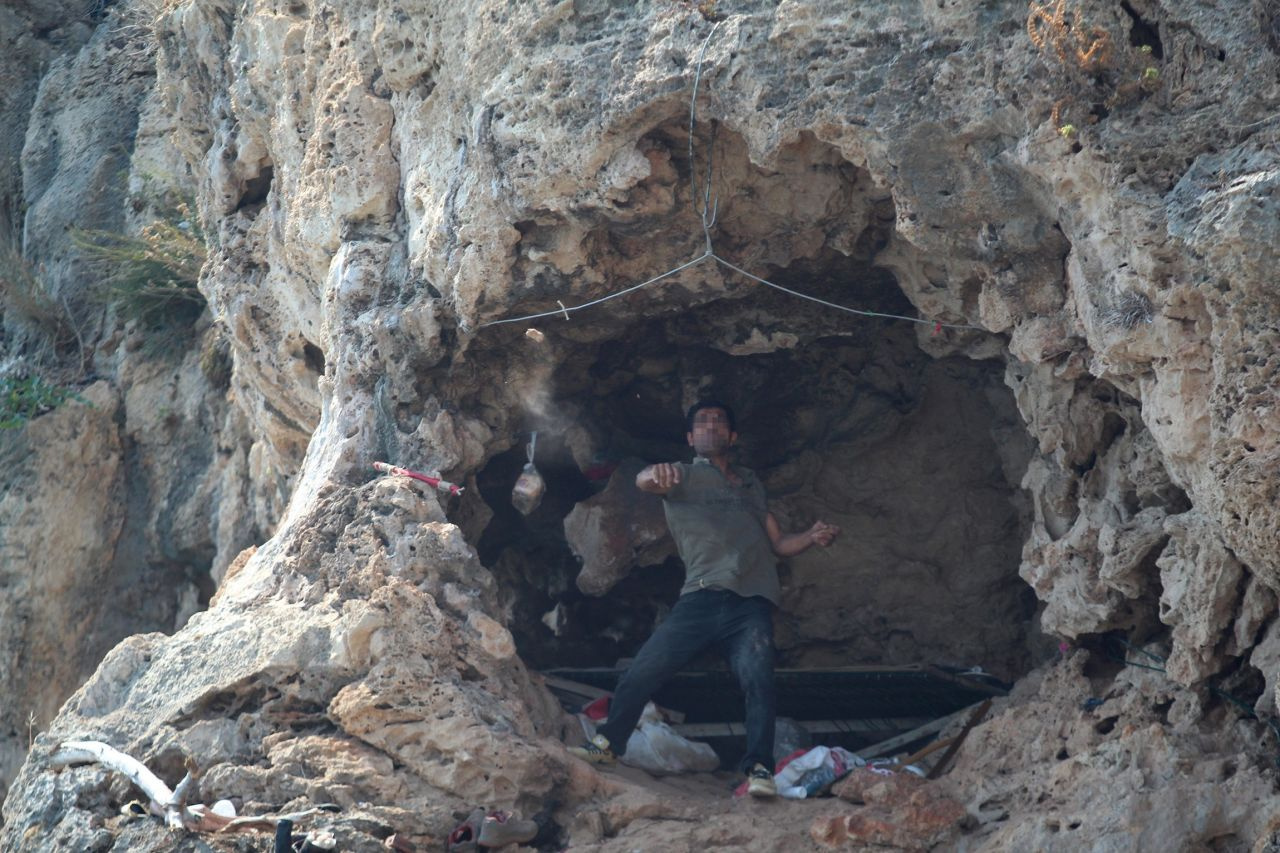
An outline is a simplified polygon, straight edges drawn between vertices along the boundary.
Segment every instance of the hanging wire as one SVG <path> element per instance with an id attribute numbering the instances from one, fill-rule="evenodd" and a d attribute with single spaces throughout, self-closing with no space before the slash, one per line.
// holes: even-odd
<path id="1" fill-rule="evenodd" d="M 830 302 L 783 286 L 754 275 L 713 253 L 711 257 L 724 266 L 752 280 L 785 293 L 835 309 L 861 316 L 909 321 L 931 325 L 942 328 L 967 329 L 985 331 L 980 327 L 963 324 L 951 324 L 931 321 L 899 315 L 856 309 Z"/>
<path id="2" fill-rule="evenodd" d="M 591 307 L 628 294 L 661 280 L 672 276 L 701 262 L 711 255 L 703 254 L 695 259 L 676 268 L 663 273 L 650 279 L 617 292 L 573 307 L 564 307 L 562 303 L 560 308 L 527 316 L 493 321 L 481 324 L 478 328 L 503 324 L 522 322 L 552 316 L 566 316 L 571 313 Z"/>
<path id="3" fill-rule="evenodd" d="M 696 103 L 706 50 L 721 22 L 717 22 L 704 39 L 698 57 L 690 101 L 690 113 L 688 143 L 691 199 L 695 204 L 699 198 L 695 150 L 694 146 L 696 125 Z M 713 120 L 709 140 L 706 166 L 707 172 L 701 197 L 700 217 L 706 243 L 706 255 L 713 254 L 711 229 L 714 225 L 718 211 L 718 195 L 712 205 L 711 193 L 716 125 Z"/>
<path id="4" fill-rule="evenodd" d="M 987 331 L 980 326 L 936 321 L 921 318 L 856 309 L 808 295 L 752 274 L 715 253 L 711 233 L 718 216 L 719 197 L 712 195 L 712 181 L 714 174 L 714 149 L 717 125 L 712 121 L 706 160 L 706 173 L 701 191 L 698 186 L 698 172 L 695 153 L 696 105 L 706 51 L 721 22 L 717 22 L 704 38 L 697 61 L 691 97 L 688 141 L 691 201 L 700 220 L 705 242 L 705 251 L 696 258 L 668 271 L 614 293 L 569 308 L 557 299 L 558 309 L 517 317 L 491 321 L 480 324 L 477 328 L 530 321 L 558 315 L 568 320 L 571 313 L 589 308 L 628 294 L 670 277 L 710 259 L 751 280 L 790 295 L 844 312 L 860 316 L 904 321 L 933 326 L 935 332 L 943 328 L 964 330 Z"/>

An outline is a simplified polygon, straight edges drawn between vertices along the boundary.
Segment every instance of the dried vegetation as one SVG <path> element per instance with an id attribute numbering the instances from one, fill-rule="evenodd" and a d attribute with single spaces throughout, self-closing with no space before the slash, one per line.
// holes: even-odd
<path id="1" fill-rule="evenodd" d="M 1066 0 L 1053 0 L 1049 2 L 1030 4 L 1026 24 L 1029 39 L 1055 70 L 1055 87 L 1060 91 L 1051 110 L 1051 123 L 1060 135 L 1068 139 L 1076 134 L 1078 126 L 1095 124 L 1115 109 L 1138 100 L 1155 91 L 1160 86 L 1160 74 L 1151 45 L 1117 47 L 1117 40 L 1109 30 L 1086 20 L 1081 4 L 1070 3 Z"/>

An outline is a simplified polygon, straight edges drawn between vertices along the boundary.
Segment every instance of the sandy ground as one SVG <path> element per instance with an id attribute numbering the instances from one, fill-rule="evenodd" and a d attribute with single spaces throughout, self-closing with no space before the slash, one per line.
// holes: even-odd
<path id="1" fill-rule="evenodd" d="M 706 774 L 655 777 L 640 769 L 619 765 L 599 772 L 606 784 L 613 782 L 626 790 L 619 799 L 601 804 L 599 811 L 583 810 L 571 827 L 569 850 L 615 853 L 718 850 L 805 851 L 826 849 L 813 841 L 808 830 L 816 818 L 849 813 L 857 808 L 832 796 L 810 800 L 735 798 L 732 790 L 744 780 L 740 774 L 724 771 Z"/>

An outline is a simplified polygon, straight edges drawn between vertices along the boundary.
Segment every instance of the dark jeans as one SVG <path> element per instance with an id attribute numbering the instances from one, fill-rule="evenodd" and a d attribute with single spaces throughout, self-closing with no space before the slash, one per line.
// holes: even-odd
<path id="1" fill-rule="evenodd" d="M 597 730 L 607 738 L 613 751 L 621 756 L 649 698 L 670 678 L 704 650 L 714 645 L 726 658 L 745 696 L 747 750 L 740 767 L 745 773 L 757 762 L 772 770 L 776 712 L 772 604 L 761 596 L 745 598 L 727 590 L 703 589 L 681 596 L 665 621 L 655 630 L 621 679 L 611 701 L 609 721 Z"/>

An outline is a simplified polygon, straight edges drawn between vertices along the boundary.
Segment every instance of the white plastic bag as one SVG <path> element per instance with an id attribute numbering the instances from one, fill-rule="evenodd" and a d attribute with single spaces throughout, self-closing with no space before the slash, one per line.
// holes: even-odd
<path id="1" fill-rule="evenodd" d="M 664 722 L 656 706 L 650 701 L 645 707 L 637 727 L 629 737 L 626 751 L 619 759 L 622 763 L 643 769 L 654 775 L 666 775 L 689 772 L 711 772 L 719 768 L 719 758 L 708 744 L 686 740 Z M 580 713 L 578 717 L 588 740 L 595 736 L 597 724 L 605 721 L 594 721 Z"/>
<path id="2" fill-rule="evenodd" d="M 650 702 L 646 706 L 638 725 L 629 738 L 625 754 L 619 759 L 622 763 L 643 769 L 655 775 L 661 775 L 694 772 L 710 772 L 719 768 L 719 758 L 708 744 L 690 741 L 682 737 L 663 721 L 655 706 Z"/>

